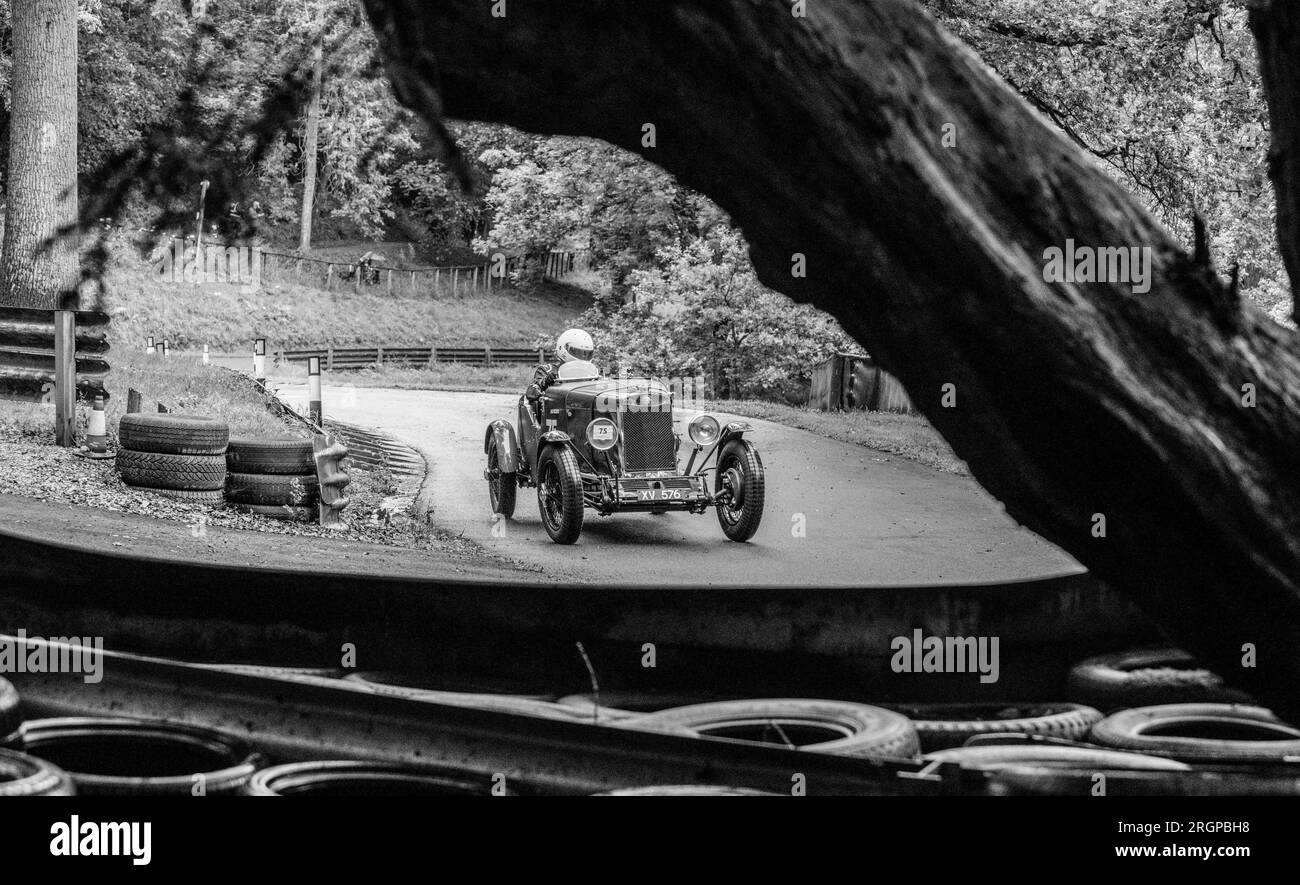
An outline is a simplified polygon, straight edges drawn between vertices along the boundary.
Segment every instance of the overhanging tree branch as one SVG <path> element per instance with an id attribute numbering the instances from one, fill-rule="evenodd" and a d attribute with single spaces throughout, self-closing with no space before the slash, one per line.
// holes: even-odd
<path id="1" fill-rule="evenodd" d="M 532 131 L 596 136 L 644 155 L 717 201 L 744 231 L 763 283 L 830 312 L 906 385 L 914 401 L 1012 516 L 1058 544 L 1148 609 L 1180 643 L 1281 713 L 1300 719 L 1300 422 L 1300 368 L 1296 335 L 1243 307 L 1207 261 L 1194 260 L 1124 192 L 927 15 L 906 0 L 818 0 L 802 20 L 786 4 L 733 0 L 591 0 L 512 0 L 503 19 L 481 0 L 366 0 L 400 98 L 418 112 L 509 123 Z M 1066 245 L 1150 250 L 1149 292 L 1134 279 L 1059 284 L 1044 281 L 1044 249 Z M 791 277 L 792 254 L 807 256 L 808 278 Z M 1257 647 L 1257 669 L 1240 667 L 1244 642 Z M 645 124 L 657 127 L 656 147 L 641 147 Z M 957 407 L 940 403 L 945 384 L 956 385 Z M 1243 405 L 1243 385 L 1251 385 L 1255 406 Z"/>

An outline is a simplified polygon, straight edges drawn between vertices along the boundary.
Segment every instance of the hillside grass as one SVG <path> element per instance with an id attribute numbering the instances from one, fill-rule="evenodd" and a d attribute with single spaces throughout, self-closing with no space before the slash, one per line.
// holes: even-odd
<path id="1" fill-rule="evenodd" d="M 162 280 L 140 265 L 115 268 L 107 277 L 107 293 L 99 306 L 112 314 L 115 338 L 142 347 L 148 336 L 170 339 L 172 349 L 201 350 L 206 343 L 212 352 L 244 352 L 255 338 L 266 338 L 269 351 L 324 346 L 531 346 L 541 335 L 550 338 L 568 326 L 591 302 L 591 293 L 572 285 L 544 283 L 534 287 L 433 296 L 389 295 L 379 288 L 326 292 L 318 288 L 268 280 L 259 287 L 220 283 L 190 284 Z"/>
<path id="2" fill-rule="evenodd" d="M 532 380 L 534 365 L 512 365 L 487 368 L 455 363 L 442 363 L 431 369 L 391 365 L 361 370 L 336 371 L 324 374 L 323 383 L 330 386 L 456 391 L 521 394 Z M 305 383 L 307 378 L 306 363 L 289 363 L 275 367 L 274 376 L 277 380 L 293 380 Z"/>
<path id="3" fill-rule="evenodd" d="M 707 408 L 770 421 L 804 430 L 825 437 L 898 456 L 944 472 L 966 476 L 970 472 L 938 432 L 921 415 L 867 411 L 847 411 L 825 412 L 769 402 L 729 400 L 706 402 Z"/>
<path id="4" fill-rule="evenodd" d="M 142 393 L 142 412 L 156 412 L 160 403 L 173 412 L 222 418 L 229 424 L 231 435 L 287 439 L 308 437 L 306 429 L 296 422 L 283 421 L 267 411 L 262 394 L 248 377 L 213 366 L 203 366 L 198 357 L 146 355 L 138 349 L 113 342 L 109 355 L 111 370 L 104 385 L 110 394 L 105 410 L 110 445 L 117 445 L 117 424 L 126 410 L 129 388 Z M 0 439 L 54 445 L 54 408 L 52 404 L 31 404 L 0 401 Z M 78 434 L 84 434 L 91 403 L 77 402 Z"/>

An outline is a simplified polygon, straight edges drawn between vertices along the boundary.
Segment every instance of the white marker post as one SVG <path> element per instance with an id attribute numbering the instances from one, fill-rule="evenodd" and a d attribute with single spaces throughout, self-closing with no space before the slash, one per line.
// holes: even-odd
<path id="1" fill-rule="evenodd" d="M 209 345 L 205 344 L 203 345 L 202 360 L 202 365 L 210 365 Z"/>
<path id="2" fill-rule="evenodd" d="M 106 432 L 106 422 L 104 400 L 102 396 L 95 396 L 93 408 L 89 416 L 86 435 L 87 447 L 91 453 L 102 454 L 106 452 L 107 437 Z"/>
<path id="3" fill-rule="evenodd" d="M 308 359 L 309 398 L 308 411 L 308 419 L 318 426 L 322 425 L 323 417 L 320 365 L 320 357 L 313 356 Z"/>
<path id="4" fill-rule="evenodd" d="M 162 343 L 162 355 L 165 357 L 169 357 L 170 353 L 170 344 L 169 339 L 164 339 Z"/>
<path id="5" fill-rule="evenodd" d="M 262 338 L 257 338 L 254 343 L 253 364 L 253 377 L 260 383 L 264 383 L 266 374 L 265 367 L 266 339 Z"/>
<path id="6" fill-rule="evenodd" d="M 153 336 L 148 336 L 145 351 L 147 355 L 154 355 L 156 352 L 155 340 Z"/>

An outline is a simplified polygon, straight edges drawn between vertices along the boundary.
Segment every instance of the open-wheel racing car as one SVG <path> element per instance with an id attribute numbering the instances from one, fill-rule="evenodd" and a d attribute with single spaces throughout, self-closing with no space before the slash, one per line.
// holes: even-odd
<path id="1" fill-rule="evenodd" d="M 698 514 L 715 507 L 724 534 L 733 541 L 748 541 L 758 529 L 762 517 L 765 489 L 764 468 L 755 446 L 743 435 L 752 428 L 741 421 L 722 425 L 715 417 L 701 413 L 690 420 L 685 432 L 691 447 L 685 467 L 678 469 L 678 452 L 684 440 L 674 429 L 673 392 L 661 382 L 649 379 L 602 379 L 593 363 L 577 360 L 562 364 L 554 381 L 534 403 L 521 396 L 518 407 L 518 433 L 508 420 L 492 421 L 485 434 L 486 477 L 493 512 L 509 519 L 514 512 L 518 487 L 536 486 L 542 522 L 554 542 L 572 545 L 580 536 L 586 507 L 604 516 L 624 511 L 660 513 L 680 510 Z"/>

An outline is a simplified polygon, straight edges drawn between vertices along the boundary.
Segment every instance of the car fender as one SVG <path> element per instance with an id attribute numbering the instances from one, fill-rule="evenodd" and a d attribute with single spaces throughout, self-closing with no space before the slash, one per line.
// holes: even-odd
<path id="1" fill-rule="evenodd" d="M 520 459 L 519 444 L 513 427 L 507 420 L 499 419 L 490 424 L 485 432 L 484 453 L 488 451 L 491 442 L 495 439 L 499 455 L 499 466 L 503 473 L 518 473 Z"/>
<path id="2" fill-rule="evenodd" d="M 539 448 L 543 445 L 555 443 L 563 444 L 572 442 L 569 434 L 565 432 L 556 430 L 551 430 L 541 434 Z"/>
<path id="3" fill-rule="evenodd" d="M 722 429 L 716 446 L 719 450 L 730 439 L 743 437 L 746 432 L 752 431 L 752 425 L 746 422 L 735 421 L 727 423 Z"/>

